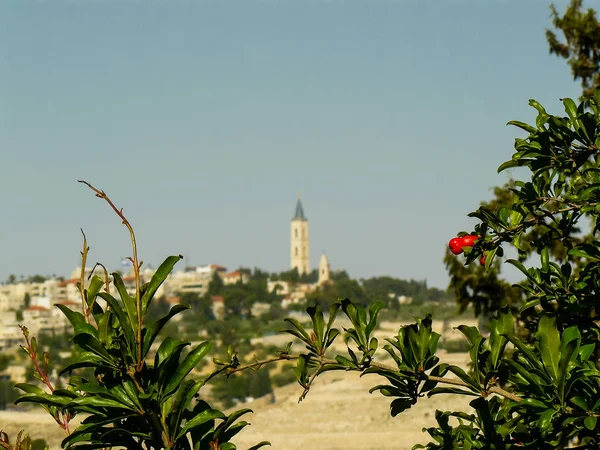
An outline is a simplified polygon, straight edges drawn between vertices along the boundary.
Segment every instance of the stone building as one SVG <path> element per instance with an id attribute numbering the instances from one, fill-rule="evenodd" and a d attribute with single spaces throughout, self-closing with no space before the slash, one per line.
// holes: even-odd
<path id="1" fill-rule="evenodd" d="M 296 268 L 301 275 L 310 273 L 309 233 L 308 226 L 308 221 L 304 213 L 300 198 L 298 197 L 295 214 L 291 222 L 291 269 Z"/>

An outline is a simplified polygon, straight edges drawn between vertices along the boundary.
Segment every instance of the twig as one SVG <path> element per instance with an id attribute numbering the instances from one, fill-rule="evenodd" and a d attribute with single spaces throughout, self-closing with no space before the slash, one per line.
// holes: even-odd
<path id="1" fill-rule="evenodd" d="M 259 368 L 266 364 L 280 361 L 291 360 L 295 360 L 299 358 L 299 355 L 282 354 L 282 355 L 255 362 L 247 365 L 241 366 L 234 368 L 229 368 L 225 367 L 226 374 L 228 377 L 232 374 L 238 372 L 250 369 Z M 213 376 L 209 376 L 205 381 L 208 381 Z M 224 369 L 220 369 L 221 373 Z"/>
<path id="2" fill-rule="evenodd" d="M 89 316 L 91 307 L 88 307 L 86 297 L 84 285 L 85 279 L 85 270 L 87 258 L 87 255 L 89 251 L 89 247 L 87 244 L 86 236 L 82 228 L 80 230 L 83 236 L 83 251 L 81 252 L 82 258 L 81 264 L 80 279 L 80 284 L 79 288 L 82 300 L 82 310 L 84 314 L 86 323 L 90 324 L 89 320 Z"/>
<path id="3" fill-rule="evenodd" d="M 32 343 L 35 338 L 29 339 L 29 332 L 26 326 L 20 325 L 19 326 L 26 341 L 27 347 L 21 346 L 21 347 L 28 355 L 34 364 L 34 368 L 40 377 L 40 379 L 49 389 L 52 394 L 56 390 L 48 378 L 49 366 L 49 359 L 48 354 L 44 351 L 44 366 L 45 370 L 42 370 L 37 355 L 37 349 L 34 349 Z M 68 436 L 70 434 L 69 423 L 73 416 L 70 412 L 58 412 L 56 416 L 52 416 L 56 422 L 65 432 Z"/>

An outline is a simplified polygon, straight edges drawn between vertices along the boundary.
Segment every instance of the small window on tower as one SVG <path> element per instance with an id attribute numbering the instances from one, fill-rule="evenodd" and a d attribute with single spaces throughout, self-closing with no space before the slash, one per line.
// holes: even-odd
<path id="1" fill-rule="evenodd" d="M 298 228 L 294 229 L 295 234 L 295 238 L 298 238 L 298 229 L 296 229 Z"/>
<path id="2" fill-rule="evenodd" d="M 298 256 L 298 247 L 295 247 L 295 256 Z"/>

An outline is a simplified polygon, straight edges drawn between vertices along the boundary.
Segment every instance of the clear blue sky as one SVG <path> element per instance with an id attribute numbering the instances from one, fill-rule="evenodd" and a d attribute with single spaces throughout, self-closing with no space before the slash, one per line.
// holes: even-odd
<path id="1" fill-rule="evenodd" d="M 565 62 L 549 54 L 543 31 L 550 25 L 548 1 L 347 0 L 97 1 L 18 1 L 0 0 L 0 193 L 0 278 L 38 273 L 66 275 L 78 264 L 81 244 L 80 227 L 86 231 L 91 248 L 90 259 L 117 269 L 121 257 L 129 255 L 127 232 L 109 208 L 76 180 L 82 178 L 104 189 L 125 212 L 137 231 L 142 259 L 155 266 L 167 255 L 183 253 L 191 264 L 220 263 L 232 269 L 242 264 L 277 271 L 289 268 L 289 225 L 299 191 L 310 223 L 312 265 L 325 250 L 334 269 L 345 268 L 354 278 L 388 274 L 405 278 L 427 279 L 431 286 L 445 287 L 448 280 L 442 260 L 446 243 L 459 230 L 471 230 L 474 223 L 465 216 L 507 178 L 496 174 L 497 165 L 510 157 L 518 130 L 504 125 L 511 119 L 531 121 L 535 118 L 527 99 L 536 98 L 554 112 L 562 112 L 559 98 L 580 94 Z M 567 1 L 556 2 L 562 11 Z"/>

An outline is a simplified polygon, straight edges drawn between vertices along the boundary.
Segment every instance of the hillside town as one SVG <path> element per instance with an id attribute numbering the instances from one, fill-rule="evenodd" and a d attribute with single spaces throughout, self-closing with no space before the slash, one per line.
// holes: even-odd
<path id="1" fill-rule="evenodd" d="M 39 276 L 23 281 L 11 280 L 0 285 L 0 351 L 14 348 L 21 344 L 23 337 L 18 324 L 25 324 L 33 335 L 46 334 L 60 334 L 65 332 L 68 323 L 63 313 L 53 305 L 63 305 L 76 310 L 81 306 L 80 280 L 84 279 L 84 289 L 89 283 L 94 269 L 77 267 L 71 273 L 67 279 L 52 277 L 45 279 Z M 209 283 L 217 276 L 223 285 L 246 284 L 250 279 L 250 271 L 243 269 L 228 271 L 226 267 L 218 264 L 197 265 L 173 271 L 157 291 L 157 297 L 165 299 L 170 305 L 179 303 L 182 295 L 192 293 L 202 297 L 207 294 Z M 269 293 L 276 293 L 282 297 L 280 307 L 286 309 L 291 305 L 304 303 L 306 295 L 331 282 L 331 270 L 327 257 L 324 253 L 320 258 L 316 282 L 296 282 L 267 279 L 267 289 Z M 308 223 L 300 198 L 298 198 L 294 215 L 291 221 L 290 251 L 291 259 L 290 269 L 301 275 L 307 275 L 311 273 L 310 263 Z M 212 312 L 215 318 L 222 319 L 226 313 L 224 298 L 218 294 L 210 297 L 212 304 Z M 132 295 L 135 291 L 135 277 L 131 265 L 126 272 L 120 272 L 126 291 Z M 149 282 L 156 269 L 144 268 L 140 272 L 140 280 L 142 284 Z M 252 305 L 252 314 L 257 316 L 269 309 L 269 304 L 257 302 Z M 118 296 L 112 282 L 109 287 L 111 295 Z M 102 277 L 100 270 L 93 273 Z"/>

